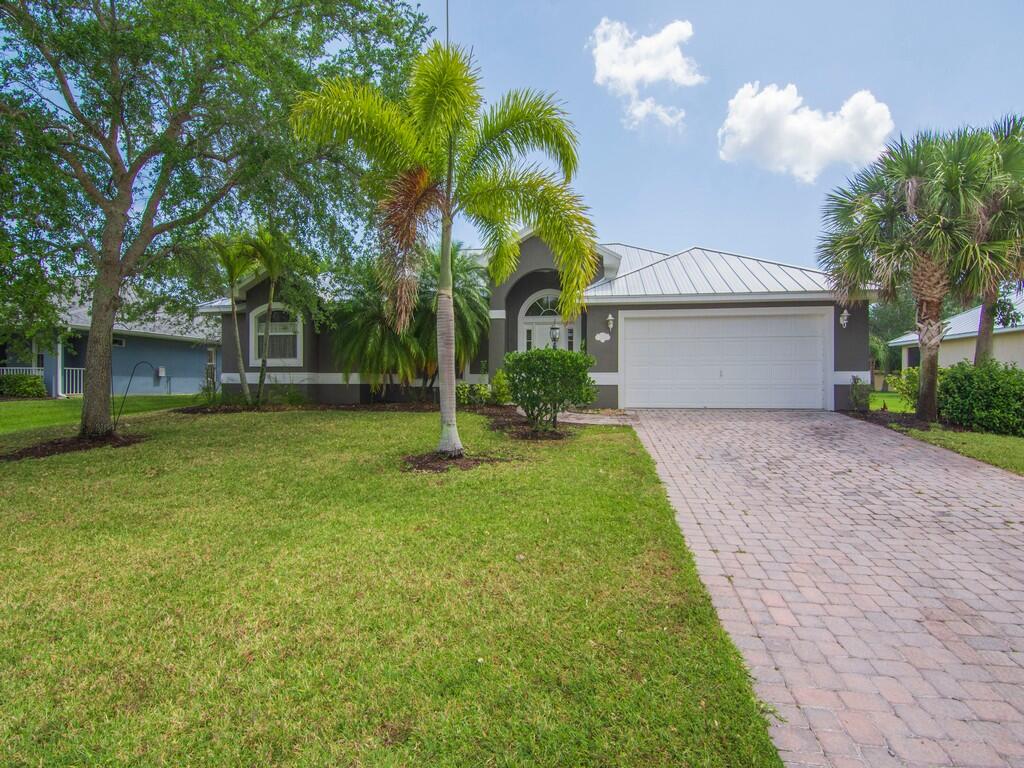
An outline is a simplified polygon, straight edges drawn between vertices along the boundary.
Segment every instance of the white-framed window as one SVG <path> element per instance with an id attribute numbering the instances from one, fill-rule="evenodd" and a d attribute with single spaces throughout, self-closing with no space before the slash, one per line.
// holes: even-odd
<path id="1" fill-rule="evenodd" d="M 267 356 L 267 366 L 288 366 L 297 367 L 302 365 L 302 335 L 303 325 L 300 317 L 285 306 L 276 302 L 271 309 L 264 305 L 253 310 L 249 317 L 249 349 L 250 365 L 256 368 L 260 365 L 266 338 L 267 323 L 269 322 L 269 344 Z"/>
<path id="2" fill-rule="evenodd" d="M 212 366 L 216 366 L 216 354 L 217 348 L 213 346 L 207 346 L 207 365 Z"/>
<path id="3" fill-rule="evenodd" d="M 112 337 L 112 347 L 117 348 L 124 348 L 126 345 L 126 339 L 123 337 Z"/>

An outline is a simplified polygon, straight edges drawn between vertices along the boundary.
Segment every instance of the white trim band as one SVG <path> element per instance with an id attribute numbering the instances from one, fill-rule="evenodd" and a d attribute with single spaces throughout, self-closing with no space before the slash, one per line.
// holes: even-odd
<path id="1" fill-rule="evenodd" d="M 489 311 L 489 319 L 506 319 L 506 311 L 502 309 L 493 309 Z"/>
<path id="2" fill-rule="evenodd" d="M 359 375 L 355 373 L 351 374 L 346 382 L 344 373 L 308 372 L 268 372 L 266 381 L 270 384 L 283 385 L 358 385 L 362 383 Z M 487 383 L 488 377 L 484 374 L 465 374 L 459 381 L 472 384 Z M 238 373 L 222 373 L 220 378 L 221 384 L 235 385 L 240 383 L 240 377 Z M 247 381 L 251 387 L 258 381 L 258 371 L 247 371 Z M 417 378 L 409 386 L 421 386 L 421 380 Z"/>
<path id="3" fill-rule="evenodd" d="M 598 386 L 618 386 L 620 383 L 620 376 L 619 372 L 603 372 L 591 371 L 589 375 Z"/>

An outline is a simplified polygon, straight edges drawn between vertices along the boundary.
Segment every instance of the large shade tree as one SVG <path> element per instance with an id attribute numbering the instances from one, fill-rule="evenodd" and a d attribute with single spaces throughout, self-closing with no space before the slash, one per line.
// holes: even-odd
<path id="1" fill-rule="evenodd" d="M 371 86 L 345 78 L 326 79 L 317 91 L 302 94 L 292 114 L 296 135 L 319 146 L 353 145 L 366 155 L 376 172 L 376 192 L 380 200 L 379 228 L 398 330 L 406 329 L 415 306 L 417 265 L 425 241 L 435 226 L 440 225 L 441 261 L 437 290 L 437 341 L 441 410 L 440 453 L 453 457 L 463 454 L 455 414 L 455 323 L 452 292 L 451 246 L 453 221 L 461 215 L 474 224 L 484 237 L 491 279 L 499 283 L 514 273 L 519 255 L 518 225 L 529 225 L 551 249 L 563 283 L 559 308 L 568 317 L 581 312 L 584 290 L 597 271 L 593 226 L 581 198 L 569 186 L 578 164 L 576 133 L 553 96 L 524 89 L 511 91 L 487 107 L 483 104 L 478 75 L 469 53 L 459 47 L 435 43 L 414 62 L 405 98 L 395 101 Z M 535 152 L 547 157 L 557 168 L 552 172 L 530 161 Z"/>
<path id="2" fill-rule="evenodd" d="M 294 230 L 312 236 L 332 236 L 346 230 L 353 203 L 360 199 L 358 159 L 343 147 L 305 156 L 292 138 L 286 118 L 296 91 L 314 86 L 318 77 L 341 74 L 376 83 L 393 94 L 424 37 L 423 16 L 402 0 L 313 0 L 301 3 L 269 1 L 209 3 L 196 0 L 111 0 L 98 4 L 65 0 L 0 0 L 0 116 L 4 134 L 41 151 L 41 173 L 71 185 L 86 208 L 54 242 L 74 240 L 62 249 L 80 257 L 80 272 L 89 279 L 91 313 L 81 433 L 90 437 L 110 433 L 111 332 L 128 284 L 168 273 L 182 241 L 194 242 L 213 212 L 234 200 L 237 209 L 277 206 L 295 221 Z"/>

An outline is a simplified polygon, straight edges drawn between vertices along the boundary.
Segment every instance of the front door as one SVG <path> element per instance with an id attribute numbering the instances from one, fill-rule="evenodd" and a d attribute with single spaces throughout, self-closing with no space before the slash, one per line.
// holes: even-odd
<path id="1" fill-rule="evenodd" d="M 578 351 L 579 340 L 577 322 L 564 323 L 557 309 L 558 294 L 552 294 L 542 296 L 531 303 L 520 320 L 518 348 L 521 352 L 532 349 L 553 347 L 573 351 Z"/>

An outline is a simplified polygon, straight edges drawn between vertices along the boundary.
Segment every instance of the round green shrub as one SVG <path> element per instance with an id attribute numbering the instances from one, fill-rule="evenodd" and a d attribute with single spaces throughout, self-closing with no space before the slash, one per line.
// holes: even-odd
<path id="1" fill-rule="evenodd" d="M 33 398 L 45 398 L 47 394 L 42 377 L 29 374 L 9 374 L 0 376 L 0 397 Z"/>
<path id="2" fill-rule="evenodd" d="M 977 367 L 965 361 L 944 370 L 939 383 L 938 401 L 940 418 L 947 423 L 973 430 L 1009 435 L 1024 436 L 1024 371 L 1013 365 L 990 361 Z"/>
<path id="3" fill-rule="evenodd" d="M 533 429 L 545 430 L 557 428 L 557 414 L 569 407 L 581 407 L 591 404 L 596 396 L 596 387 L 589 375 L 589 369 L 596 363 L 593 357 L 583 353 L 557 349 L 539 348 L 528 351 L 508 353 L 505 357 L 504 368 L 512 400 L 522 408 Z"/>

